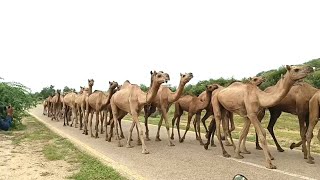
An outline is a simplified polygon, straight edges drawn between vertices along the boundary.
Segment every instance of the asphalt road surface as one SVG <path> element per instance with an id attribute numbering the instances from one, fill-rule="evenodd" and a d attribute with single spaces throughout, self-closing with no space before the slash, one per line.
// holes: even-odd
<path id="1" fill-rule="evenodd" d="M 133 135 L 134 141 L 132 142 L 133 148 L 117 147 L 117 141 L 112 138 L 112 142 L 105 142 L 105 134 L 99 134 L 99 138 L 93 138 L 89 136 L 83 135 L 79 129 L 72 127 L 63 126 L 63 120 L 58 121 L 52 121 L 46 116 L 42 115 L 42 105 L 29 111 L 30 113 L 46 124 L 51 129 L 63 136 L 68 138 L 77 145 L 81 144 L 82 149 L 90 149 L 95 156 L 100 156 L 100 159 L 104 160 L 131 179 L 224 179 L 222 180 L 232 179 L 234 175 L 239 173 L 244 175 L 249 179 L 271 179 L 275 180 L 292 179 L 320 179 L 320 155 L 313 154 L 316 164 L 307 164 L 300 150 L 295 150 L 285 149 L 285 152 L 279 153 L 274 146 L 269 145 L 272 154 L 275 158 L 273 164 L 277 166 L 277 170 L 272 170 L 265 168 L 265 159 L 262 151 L 255 150 L 253 143 L 247 143 L 247 148 L 252 154 L 244 154 L 244 159 L 224 158 L 222 155 L 220 146 L 214 147 L 210 147 L 207 151 L 196 141 L 194 132 L 189 131 L 184 142 L 180 144 L 175 138 L 174 142 L 175 146 L 171 147 L 167 146 L 167 135 L 164 127 L 162 127 L 161 136 L 162 141 L 158 142 L 154 141 L 156 133 L 156 126 L 150 125 L 150 135 L 151 141 L 145 141 L 150 154 L 141 154 L 141 146 L 138 146 L 136 142 L 137 137 L 135 129 Z M 123 128 L 125 136 L 127 136 L 131 122 L 127 121 L 123 121 Z M 232 147 L 226 147 L 229 154 L 233 156 L 234 152 Z M 126 141 L 122 139 L 122 144 L 125 145 Z M 177 137 L 176 131 L 174 136 Z"/>

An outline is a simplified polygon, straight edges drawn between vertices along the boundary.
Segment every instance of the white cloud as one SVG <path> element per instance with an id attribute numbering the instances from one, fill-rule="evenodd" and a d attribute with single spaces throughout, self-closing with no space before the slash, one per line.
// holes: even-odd
<path id="1" fill-rule="evenodd" d="M 319 46 L 320 38 L 320 27 L 318 21 L 320 14 L 318 10 L 320 3 L 316 1 L 268 1 L 264 2 L 252 1 L 0 1 L 0 44 L 1 76 L 7 80 L 19 81 L 37 91 L 43 87 L 52 84 L 61 89 L 66 85 L 77 88 L 81 85 L 86 85 L 88 78 L 95 78 L 95 84 L 94 89 L 107 89 L 109 80 L 114 80 L 120 83 L 127 79 L 134 83 L 149 85 L 149 71 L 154 69 L 168 72 L 171 77 L 171 84 L 178 84 L 180 72 L 193 72 L 195 77 L 190 83 L 195 83 L 199 80 L 222 77 L 232 77 L 239 78 L 252 76 L 261 71 L 279 67 L 286 64 L 298 64 L 320 56 Z"/>

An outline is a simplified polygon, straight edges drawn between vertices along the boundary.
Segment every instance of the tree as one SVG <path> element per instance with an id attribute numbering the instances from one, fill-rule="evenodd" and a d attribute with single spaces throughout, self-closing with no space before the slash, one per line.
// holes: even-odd
<path id="1" fill-rule="evenodd" d="M 55 90 L 53 85 L 48 86 L 50 87 L 45 87 L 40 91 L 39 95 L 41 99 L 46 99 L 48 96 L 53 95 L 55 94 Z"/>
<path id="2" fill-rule="evenodd" d="M 65 86 L 63 90 L 63 94 L 64 93 L 72 92 L 73 90 L 74 89 L 67 87 L 69 86 Z"/>
<path id="3" fill-rule="evenodd" d="M 140 88 L 143 92 L 147 92 L 149 88 L 145 85 L 144 84 L 140 84 Z"/>

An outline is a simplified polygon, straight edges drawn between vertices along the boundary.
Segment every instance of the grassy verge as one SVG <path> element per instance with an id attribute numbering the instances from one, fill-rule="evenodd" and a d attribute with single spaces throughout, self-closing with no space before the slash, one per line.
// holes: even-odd
<path id="1" fill-rule="evenodd" d="M 33 117 L 29 116 L 24 119 L 25 126 L 24 130 L 18 131 L 14 131 L 14 135 L 13 142 L 16 146 L 23 142 L 38 143 L 44 143 L 42 150 L 43 153 L 46 158 L 51 161 L 59 160 L 63 160 L 73 165 L 78 170 L 73 175 L 67 178 L 74 179 L 84 180 L 93 179 L 126 179 L 120 175 L 120 174 L 110 167 L 104 165 L 100 161 L 77 149 L 71 142 L 66 139 L 59 136 L 51 131 Z"/>
<path id="2" fill-rule="evenodd" d="M 296 143 L 301 140 L 300 135 L 299 125 L 297 116 L 286 113 L 282 113 L 277 122 L 274 128 L 274 132 L 281 147 L 289 148 L 290 144 L 294 142 Z M 243 126 L 243 119 L 239 116 L 235 114 L 234 118 L 236 130 L 232 132 L 232 137 L 238 139 Z M 270 116 L 268 110 L 262 122 L 262 126 L 266 129 L 267 133 L 267 138 L 268 144 L 276 145 L 275 144 L 270 134 L 266 128 L 267 128 L 269 121 Z M 320 143 L 315 136 L 312 140 L 311 147 L 312 152 L 320 153 Z M 247 141 L 255 142 L 255 132 L 252 124 L 249 133 L 247 137 Z M 185 114 L 181 117 L 180 129 L 185 129 L 187 122 L 187 113 L 183 113 Z M 160 119 L 160 115 L 155 118 L 150 117 L 148 120 L 149 124 L 158 125 Z M 173 117 L 174 109 L 175 108 L 171 107 L 168 114 L 170 128 L 171 126 L 171 121 Z M 314 128 L 314 134 L 317 135 L 320 123 Z M 194 131 L 193 124 L 191 121 L 190 127 L 189 131 Z M 144 117 L 141 113 L 140 117 L 140 121 L 144 123 Z M 208 127 L 212 117 L 209 117 L 206 123 Z M 201 122 L 201 132 L 206 132 Z M 130 115 L 124 118 L 127 120 L 131 120 Z M 164 120 L 162 125 L 164 127 Z M 203 111 L 201 118 L 204 114 Z"/>

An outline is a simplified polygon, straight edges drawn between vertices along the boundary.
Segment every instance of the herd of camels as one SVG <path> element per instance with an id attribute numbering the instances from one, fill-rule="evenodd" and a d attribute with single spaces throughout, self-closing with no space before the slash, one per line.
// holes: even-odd
<path id="1" fill-rule="evenodd" d="M 63 117 L 65 125 L 75 126 L 80 125 L 80 129 L 87 135 L 90 126 L 91 137 L 98 138 L 99 130 L 101 135 L 110 124 L 109 133 L 105 133 L 106 140 L 110 142 L 113 135 L 113 129 L 115 125 L 115 138 L 119 147 L 122 146 L 121 141 L 124 137 L 121 125 L 121 119 L 129 113 L 133 119 L 125 147 L 131 147 L 132 133 L 135 125 L 138 133 L 138 142 L 142 147 L 142 154 L 149 154 L 144 140 L 149 140 L 148 117 L 158 109 L 161 114 L 155 141 L 160 141 L 160 128 L 164 119 L 167 132 L 169 146 L 173 146 L 174 128 L 175 123 L 178 131 L 179 142 L 183 142 L 190 127 L 190 122 L 195 114 L 193 123 L 197 140 L 207 149 L 210 143 L 214 146 L 213 137 L 216 133 L 224 157 L 230 157 L 223 145 L 220 126 L 222 126 L 226 141 L 225 145 L 233 145 L 235 152 L 235 158 L 243 158 L 241 154 L 250 154 L 245 145 L 247 134 L 252 123 L 257 135 L 255 148 L 263 150 L 267 168 L 275 169 L 277 167 L 271 163 L 274 158 L 271 154 L 266 141 L 266 132 L 261 123 L 267 108 L 270 112 L 270 121 L 267 128 L 272 136 L 279 152 L 285 151 L 280 146 L 274 134 L 273 128 L 278 118 L 282 112 L 290 113 L 298 116 L 300 128 L 301 141 L 289 147 L 293 148 L 302 145 L 303 154 L 308 163 L 315 163 L 310 153 L 310 145 L 313 134 L 313 130 L 319 118 L 320 90 L 301 80 L 314 71 L 313 67 L 305 66 L 292 66 L 286 65 L 287 71 L 275 85 L 268 88 L 263 91 L 259 89 L 259 85 L 265 80 L 261 77 L 253 77 L 248 83 L 234 82 L 226 87 L 215 84 L 207 85 L 205 91 L 198 96 L 183 95 L 184 86 L 193 78 L 193 73 L 180 74 L 180 84 L 174 93 L 166 86 L 161 84 L 170 80 L 169 74 L 159 71 L 151 71 L 151 83 L 148 92 L 143 92 L 138 85 L 132 84 L 127 80 L 121 86 L 116 82 L 109 82 L 109 88 L 107 92 L 97 90 L 93 92 L 92 88 L 94 84 L 94 79 L 88 79 L 88 88 L 81 87 L 80 92 L 72 92 L 62 95 L 58 89 L 54 96 L 49 96 L 44 102 L 44 113 L 56 120 Z M 235 128 L 233 120 L 233 112 L 243 117 L 244 123 L 237 146 L 234 144 L 231 133 Z M 180 135 L 180 119 L 184 111 L 188 112 L 187 125 L 183 136 Z M 170 135 L 168 119 L 168 110 L 173 103 L 175 107 L 175 112 L 172 121 L 172 130 Z M 142 109 L 144 109 L 145 121 L 145 137 L 139 120 L 139 116 Z M 200 131 L 200 121 L 205 126 L 207 142 L 203 144 Z M 212 115 L 214 115 L 208 128 L 204 122 Z M 94 133 L 92 129 L 92 121 L 94 113 L 96 116 Z M 206 110 L 206 114 L 201 118 L 201 110 Z M 109 121 L 107 117 L 109 112 Z"/>

